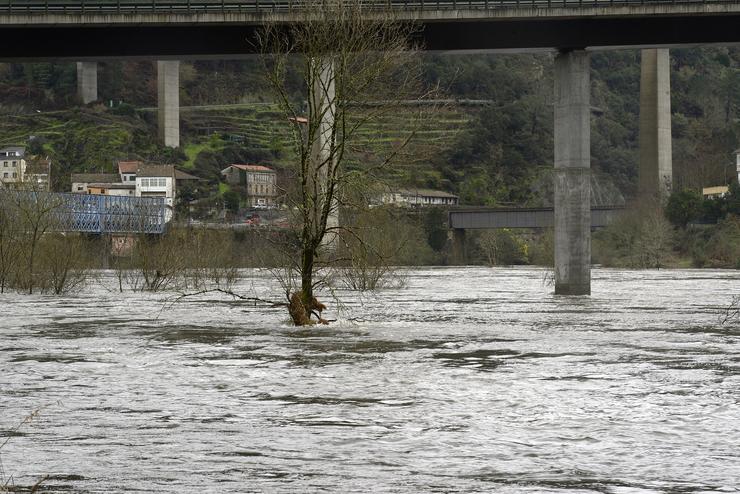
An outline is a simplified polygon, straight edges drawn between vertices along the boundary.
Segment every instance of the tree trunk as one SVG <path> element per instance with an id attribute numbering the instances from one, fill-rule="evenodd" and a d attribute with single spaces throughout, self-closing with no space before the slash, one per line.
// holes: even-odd
<path id="1" fill-rule="evenodd" d="M 313 242 L 305 242 L 302 254 L 301 290 L 290 295 L 288 310 L 293 322 L 296 326 L 303 326 L 316 324 L 316 322 L 323 324 L 328 323 L 320 315 L 325 308 L 324 304 L 320 303 L 313 295 L 313 277 L 314 261 L 316 254 L 316 248 Z M 311 317 L 312 315 L 316 317 L 315 322 Z"/>

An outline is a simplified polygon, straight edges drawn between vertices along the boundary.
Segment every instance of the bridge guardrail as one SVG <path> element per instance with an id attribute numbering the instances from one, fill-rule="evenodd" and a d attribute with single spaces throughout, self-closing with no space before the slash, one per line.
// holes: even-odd
<path id="1" fill-rule="evenodd" d="M 217 12 L 240 13 L 263 13 L 300 11 L 315 3 L 298 0 L 93 0 L 0 0 L 0 14 L 17 14 L 21 15 L 36 14 L 123 14 L 152 13 L 175 14 L 179 13 L 190 14 Z M 365 0 L 362 4 L 367 10 L 453 10 L 457 9 L 478 10 L 493 10 L 505 8 L 580 8 L 639 5 L 692 4 L 736 4 L 739 0 L 441 0 Z"/>

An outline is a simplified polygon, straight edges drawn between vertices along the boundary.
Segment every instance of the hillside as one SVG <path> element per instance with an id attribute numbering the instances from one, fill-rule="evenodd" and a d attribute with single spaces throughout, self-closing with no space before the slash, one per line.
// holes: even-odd
<path id="1" fill-rule="evenodd" d="M 101 105 L 79 108 L 74 106 L 74 64 L 0 64 L 0 100 L 7 117 L 0 124 L 0 145 L 27 145 L 29 135 L 41 137 L 33 147 L 51 156 L 55 164 L 54 187 L 65 191 L 70 172 L 111 171 L 116 160 L 125 158 L 178 163 L 208 181 L 210 188 L 202 193 L 216 194 L 219 168 L 234 161 L 260 161 L 285 170 L 292 162 L 289 128 L 260 77 L 258 61 L 203 61 L 181 64 L 182 150 L 171 151 L 156 143 L 155 113 L 150 109 L 156 100 L 156 75 L 150 62 L 101 62 L 99 82 Z M 352 150 L 350 167 L 379 161 L 413 129 L 416 137 L 381 178 L 396 186 L 424 186 L 457 192 L 465 204 L 539 204 L 548 202 L 552 159 L 552 57 L 548 55 L 475 55 L 455 56 L 425 55 L 425 80 L 444 88 L 445 98 L 485 100 L 484 106 L 446 104 L 418 120 L 418 108 L 404 107 L 362 129 Z M 672 97 L 675 179 L 680 188 L 725 183 L 730 177 L 733 150 L 740 146 L 740 127 L 737 111 L 740 106 L 740 51 L 736 47 L 672 50 Z M 592 153 L 597 187 L 608 197 L 614 193 L 628 197 L 634 194 L 636 181 L 639 96 L 639 51 L 614 51 L 592 56 Z M 294 80 L 292 91 L 300 98 L 300 84 Z"/>

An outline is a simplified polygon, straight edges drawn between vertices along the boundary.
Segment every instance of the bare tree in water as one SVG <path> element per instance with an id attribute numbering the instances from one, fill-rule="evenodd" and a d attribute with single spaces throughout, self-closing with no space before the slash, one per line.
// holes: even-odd
<path id="1" fill-rule="evenodd" d="M 287 205 L 294 214 L 296 237 L 286 251 L 287 264 L 280 279 L 287 297 L 290 316 L 295 325 L 313 324 L 312 314 L 319 322 L 327 322 L 320 316 L 324 307 L 314 295 L 327 281 L 323 273 L 327 265 L 342 260 L 342 238 L 360 238 L 349 226 L 338 223 L 340 209 L 354 207 L 357 195 L 349 192 L 381 171 L 405 146 L 414 133 L 413 128 L 381 159 L 349 169 L 347 162 L 361 128 L 398 109 L 400 100 L 421 99 L 428 95 L 421 90 L 418 52 L 412 46 L 413 26 L 394 20 L 390 13 L 364 10 L 362 3 L 349 0 L 328 0 L 305 4 L 304 21 L 287 25 L 276 23 L 267 25 L 258 37 L 266 74 L 290 128 L 295 157 L 295 186 L 286 192 Z M 296 85 L 309 96 L 296 95 Z"/>

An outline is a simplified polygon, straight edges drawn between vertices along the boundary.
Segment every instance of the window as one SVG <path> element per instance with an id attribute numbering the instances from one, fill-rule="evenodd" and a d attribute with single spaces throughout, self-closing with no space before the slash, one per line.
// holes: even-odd
<path id="1" fill-rule="evenodd" d="M 8 161 L 4 161 L 4 167 L 8 167 L 9 164 Z"/>
<path id="2" fill-rule="evenodd" d="M 82 186 L 78 186 L 77 189 L 77 191 L 83 191 L 84 187 Z"/>
<path id="3" fill-rule="evenodd" d="M 3 176 L 5 177 L 3 178 L 8 178 L 9 175 L 8 172 L 5 172 Z"/>
<path id="4" fill-rule="evenodd" d="M 17 172 L 13 172 L 13 178 L 17 178 Z"/>
<path id="5" fill-rule="evenodd" d="M 15 167 L 17 166 L 17 161 L 12 161 L 12 166 Z"/>

